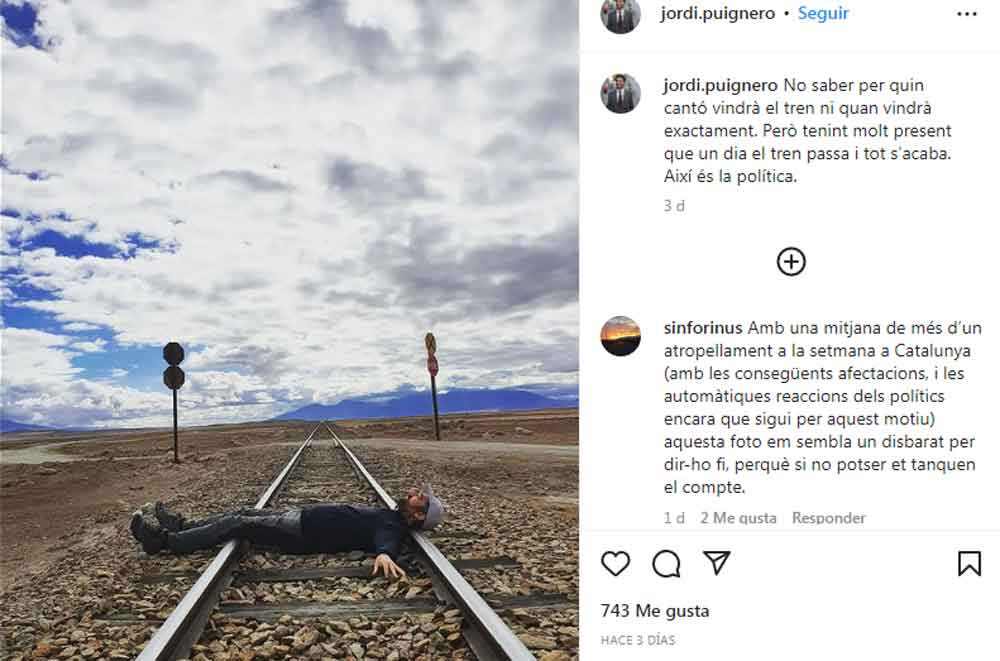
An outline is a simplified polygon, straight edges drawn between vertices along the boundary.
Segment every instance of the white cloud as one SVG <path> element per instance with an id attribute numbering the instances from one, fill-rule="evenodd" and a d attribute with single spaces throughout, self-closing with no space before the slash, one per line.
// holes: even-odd
<path id="1" fill-rule="evenodd" d="M 116 385 L 112 381 L 82 378 L 83 369 L 72 366 L 72 349 L 79 344 L 70 337 L 39 331 L 7 327 L 3 330 L 2 356 L 4 377 L 3 400 L 4 416 L 23 422 L 72 426 L 94 425 L 100 426 L 165 425 L 171 421 L 171 399 L 166 388 L 150 391 Z M 191 371 L 179 397 L 184 424 L 193 424 L 267 417 L 281 412 L 281 406 L 259 379 L 227 373 Z M 126 376 L 125 369 L 112 369 L 111 378 Z"/>
<path id="2" fill-rule="evenodd" d="M 433 329 L 439 337 L 442 385 L 487 386 L 576 382 L 576 183 L 575 14 L 562 6 L 526 24 L 523 12 L 491 3 L 455 3 L 445 12 L 424 1 L 393 4 L 277 1 L 244 6 L 197 2 L 142 3 L 90 0 L 85 3 L 45 3 L 40 14 L 45 35 L 60 44 L 50 52 L 4 47 L 4 148 L 7 159 L 21 171 L 41 170 L 53 175 L 42 181 L 4 175 L 4 206 L 41 217 L 39 222 L 3 217 L 5 261 L 24 281 L 52 293 L 52 300 L 12 302 L 53 314 L 68 332 L 110 328 L 116 342 L 51 337 L 31 344 L 28 352 L 58 375 L 43 393 L 26 363 L 4 364 L 5 400 L 36 419 L 64 422 L 75 395 L 119 409 L 118 425 L 159 419 L 157 405 L 164 396 L 81 379 L 70 351 L 107 351 L 111 366 L 116 345 L 157 351 L 170 338 L 188 348 L 189 389 L 182 398 L 207 421 L 245 419 L 279 412 L 303 401 L 326 401 L 425 381 L 423 333 Z M 128 250 L 130 236 L 140 233 L 161 247 L 135 251 L 133 259 L 72 258 L 29 243 L 45 229 Z"/>
<path id="3" fill-rule="evenodd" d="M 152 400 L 149 394 L 131 389 L 115 387 L 81 378 L 82 369 L 72 365 L 70 347 L 72 338 L 41 331 L 6 327 L 2 330 L 3 396 L 4 416 L 26 423 L 51 424 L 54 419 L 63 425 L 102 424 L 139 418 L 150 414 Z"/>
<path id="4" fill-rule="evenodd" d="M 68 346 L 72 338 L 53 334 L 37 330 L 5 327 L 2 331 L 2 357 L 5 380 L 16 375 L 20 382 L 39 384 L 62 382 L 83 370 L 71 365 L 69 353 L 60 349 Z"/>
<path id="5" fill-rule="evenodd" d="M 84 353 L 94 353 L 103 351 L 107 343 L 104 339 L 98 339 L 93 341 L 76 341 L 71 343 L 70 347 L 72 350 Z"/>
<path id="6" fill-rule="evenodd" d="M 70 331 L 90 331 L 99 330 L 101 327 L 94 324 L 78 322 L 72 322 L 63 325 L 63 330 Z"/>

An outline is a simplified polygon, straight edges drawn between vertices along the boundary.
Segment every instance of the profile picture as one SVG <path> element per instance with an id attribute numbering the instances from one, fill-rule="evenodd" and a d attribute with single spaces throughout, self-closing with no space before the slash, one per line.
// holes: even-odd
<path id="1" fill-rule="evenodd" d="M 601 89 L 601 100 L 607 109 L 617 114 L 628 113 L 636 108 L 640 100 L 641 92 L 637 81 L 631 75 L 616 73 L 608 77 L 604 82 Z"/>
<path id="2" fill-rule="evenodd" d="M 640 344 L 641 335 L 639 326 L 631 318 L 624 316 L 615 316 L 608 320 L 601 329 L 601 342 L 605 349 L 614 356 L 625 356 L 634 352 Z"/>
<path id="3" fill-rule="evenodd" d="M 638 3 L 634 0 L 604 0 L 601 9 L 601 20 L 609 31 L 616 34 L 628 34 L 639 24 L 641 17 L 641 10 Z"/>

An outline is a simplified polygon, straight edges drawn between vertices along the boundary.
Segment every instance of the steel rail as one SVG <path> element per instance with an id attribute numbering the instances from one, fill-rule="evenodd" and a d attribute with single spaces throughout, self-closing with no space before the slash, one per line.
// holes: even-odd
<path id="1" fill-rule="evenodd" d="M 411 529 L 410 534 L 430 567 L 443 579 L 443 583 L 455 606 L 461 610 L 466 619 L 481 636 L 496 658 L 514 661 L 537 659 L 518 637 L 427 537 L 424 533 Z M 336 442 L 386 507 L 396 510 L 396 502 L 385 490 L 330 427 L 324 423 Z"/>
<path id="2" fill-rule="evenodd" d="M 246 545 L 238 540 L 232 540 L 226 543 L 168 617 L 157 630 L 137 658 L 138 661 L 174 661 L 187 657 L 190 649 L 200 636 L 206 622 L 216 604 L 218 598 L 232 577 L 232 572 Z M 254 506 L 257 510 L 265 507 L 275 495 L 297 463 L 306 447 L 310 446 L 313 436 L 321 425 L 317 425 Z"/>

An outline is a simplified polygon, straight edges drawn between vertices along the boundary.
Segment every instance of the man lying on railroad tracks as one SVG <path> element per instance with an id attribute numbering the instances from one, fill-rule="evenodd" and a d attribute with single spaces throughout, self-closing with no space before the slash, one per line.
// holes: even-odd
<path id="1" fill-rule="evenodd" d="M 406 496 L 397 500 L 397 510 L 326 503 L 312 504 L 284 511 L 244 509 L 219 514 L 193 521 L 171 511 L 160 501 L 148 507 L 158 523 L 146 519 L 142 509 L 134 513 L 130 523 L 130 531 L 146 553 L 153 554 L 164 551 L 182 554 L 213 547 L 233 539 L 246 540 L 252 543 L 276 548 L 283 553 L 297 554 L 363 551 L 376 553 L 372 574 L 382 573 L 395 577 L 405 576 L 405 571 L 395 562 L 403 540 L 409 529 L 427 530 L 436 527 L 443 515 L 443 506 L 427 483 L 421 487 L 409 489 Z"/>

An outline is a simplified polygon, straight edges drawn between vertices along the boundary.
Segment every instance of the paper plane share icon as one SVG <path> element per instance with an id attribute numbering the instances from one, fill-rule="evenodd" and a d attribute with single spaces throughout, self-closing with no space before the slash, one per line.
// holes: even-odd
<path id="1" fill-rule="evenodd" d="M 703 553 L 709 560 L 712 564 L 715 575 L 718 576 L 731 555 L 731 551 L 703 551 Z"/>

